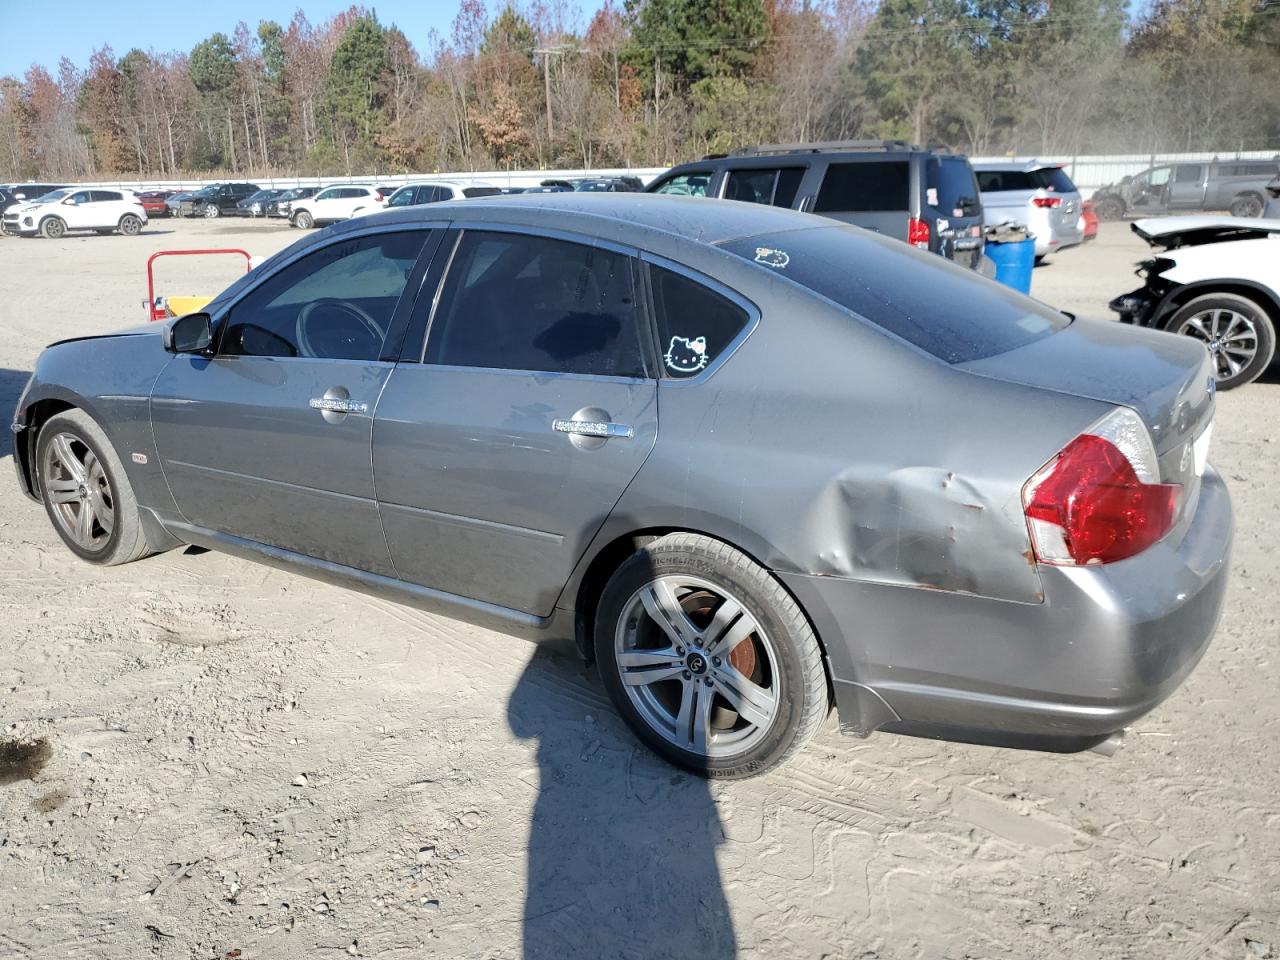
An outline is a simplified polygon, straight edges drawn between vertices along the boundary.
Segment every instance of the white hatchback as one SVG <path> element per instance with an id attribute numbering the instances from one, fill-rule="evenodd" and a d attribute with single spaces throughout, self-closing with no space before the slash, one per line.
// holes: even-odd
<path id="1" fill-rule="evenodd" d="M 293 201 L 290 218 L 291 225 L 305 229 L 325 223 L 330 223 L 374 212 L 382 208 L 384 201 L 381 194 L 371 186 L 358 184 L 347 184 L 325 188 L 310 198 Z"/>
<path id="2" fill-rule="evenodd" d="M 12 208 L 3 215 L 6 232 L 57 239 L 69 231 L 92 231 L 102 234 L 117 232 L 126 236 L 137 235 L 148 222 L 147 215 L 140 200 L 129 190 L 63 188 L 51 192 L 30 203 Z"/>

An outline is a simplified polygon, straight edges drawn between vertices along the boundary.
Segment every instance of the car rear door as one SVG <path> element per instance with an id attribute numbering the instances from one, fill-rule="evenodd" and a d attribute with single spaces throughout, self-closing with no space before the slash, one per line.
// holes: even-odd
<path id="1" fill-rule="evenodd" d="M 374 422 L 374 472 L 385 535 L 399 577 L 452 594 L 539 616 L 549 615 L 574 565 L 648 455 L 657 434 L 657 388 L 650 370 L 651 340 L 641 309 L 634 252 L 592 240 L 488 226 L 459 232 L 449 262 L 432 315 L 416 318 L 429 331 L 424 352 L 413 336 L 383 393 Z"/>
<path id="2" fill-rule="evenodd" d="M 178 355 L 165 367 L 152 390 L 151 415 L 156 445 L 170 489 L 184 520 L 190 525 L 384 575 L 393 574 L 374 496 L 370 449 L 373 411 L 400 348 L 411 305 L 441 230 L 388 226 L 311 245 L 215 313 L 215 355 Z"/>

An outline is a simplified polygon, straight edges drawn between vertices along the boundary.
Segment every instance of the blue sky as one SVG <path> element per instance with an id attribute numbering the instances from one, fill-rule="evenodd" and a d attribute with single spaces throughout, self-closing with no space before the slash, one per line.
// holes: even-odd
<path id="1" fill-rule="evenodd" d="M 86 66 L 92 51 L 108 43 L 119 57 L 134 47 L 162 52 L 190 50 L 195 44 L 218 30 L 230 34 L 241 19 L 254 28 L 260 20 L 273 19 L 286 25 L 300 6 L 314 25 L 351 6 L 351 0 L 220 0 L 95 0 L 54 0 L 46 5 L 23 0 L 0 0 L 0 22 L 5 23 L 5 40 L 0 46 L 0 75 L 20 75 L 33 63 L 43 64 L 53 73 L 60 58 L 67 55 L 80 69 Z M 381 23 L 398 25 L 420 52 L 426 48 L 427 33 L 433 28 L 447 36 L 458 7 L 457 0 L 385 0 L 361 4 L 375 10 Z M 583 10 L 584 4 L 570 2 L 567 7 Z M 35 20 L 27 30 L 20 25 Z M 490 0 L 490 9 L 498 5 Z"/>

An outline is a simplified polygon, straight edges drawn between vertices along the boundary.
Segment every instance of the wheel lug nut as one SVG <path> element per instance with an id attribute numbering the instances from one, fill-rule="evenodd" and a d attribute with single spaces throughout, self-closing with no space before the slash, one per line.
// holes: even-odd
<path id="1" fill-rule="evenodd" d="M 713 657 L 712 663 L 717 667 L 721 666 L 721 661 L 719 657 Z"/>
<path id="2" fill-rule="evenodd" d="M 703 679 L 706 686 L 712 686 L 713 682 L 712 677 L 707 677 Z"/>
<path id="3" fill-rule="evenodd" d="M 687 670 L 683 672 L 683 679 L 687 680 L 691 679 L 691 673 Z"/>

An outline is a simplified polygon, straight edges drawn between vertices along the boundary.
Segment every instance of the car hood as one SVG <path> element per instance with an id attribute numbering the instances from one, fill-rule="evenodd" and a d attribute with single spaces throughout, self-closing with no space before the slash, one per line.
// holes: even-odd
<path id="1" fill-rule="evenodd" d="M 165 324 L 163 323 L 151 322 L 132 327 L 108 333 L 68 338 L 52 342 L 47 346 L 54 347 L 64 344 L 83 341 L 112 339 L 116 338 L 134 336 L 160 336 Z"/>
<path id="2" fill-rule="evenodd" d="M 1136 220 L 1131 225 L 1131 230 L 1153 247 L 1166 249 L 1245 239 L 1249 239 L 1280 234 L 1280 219 L 1248 219 L 1229 216 L 1174 216 Z"/>

